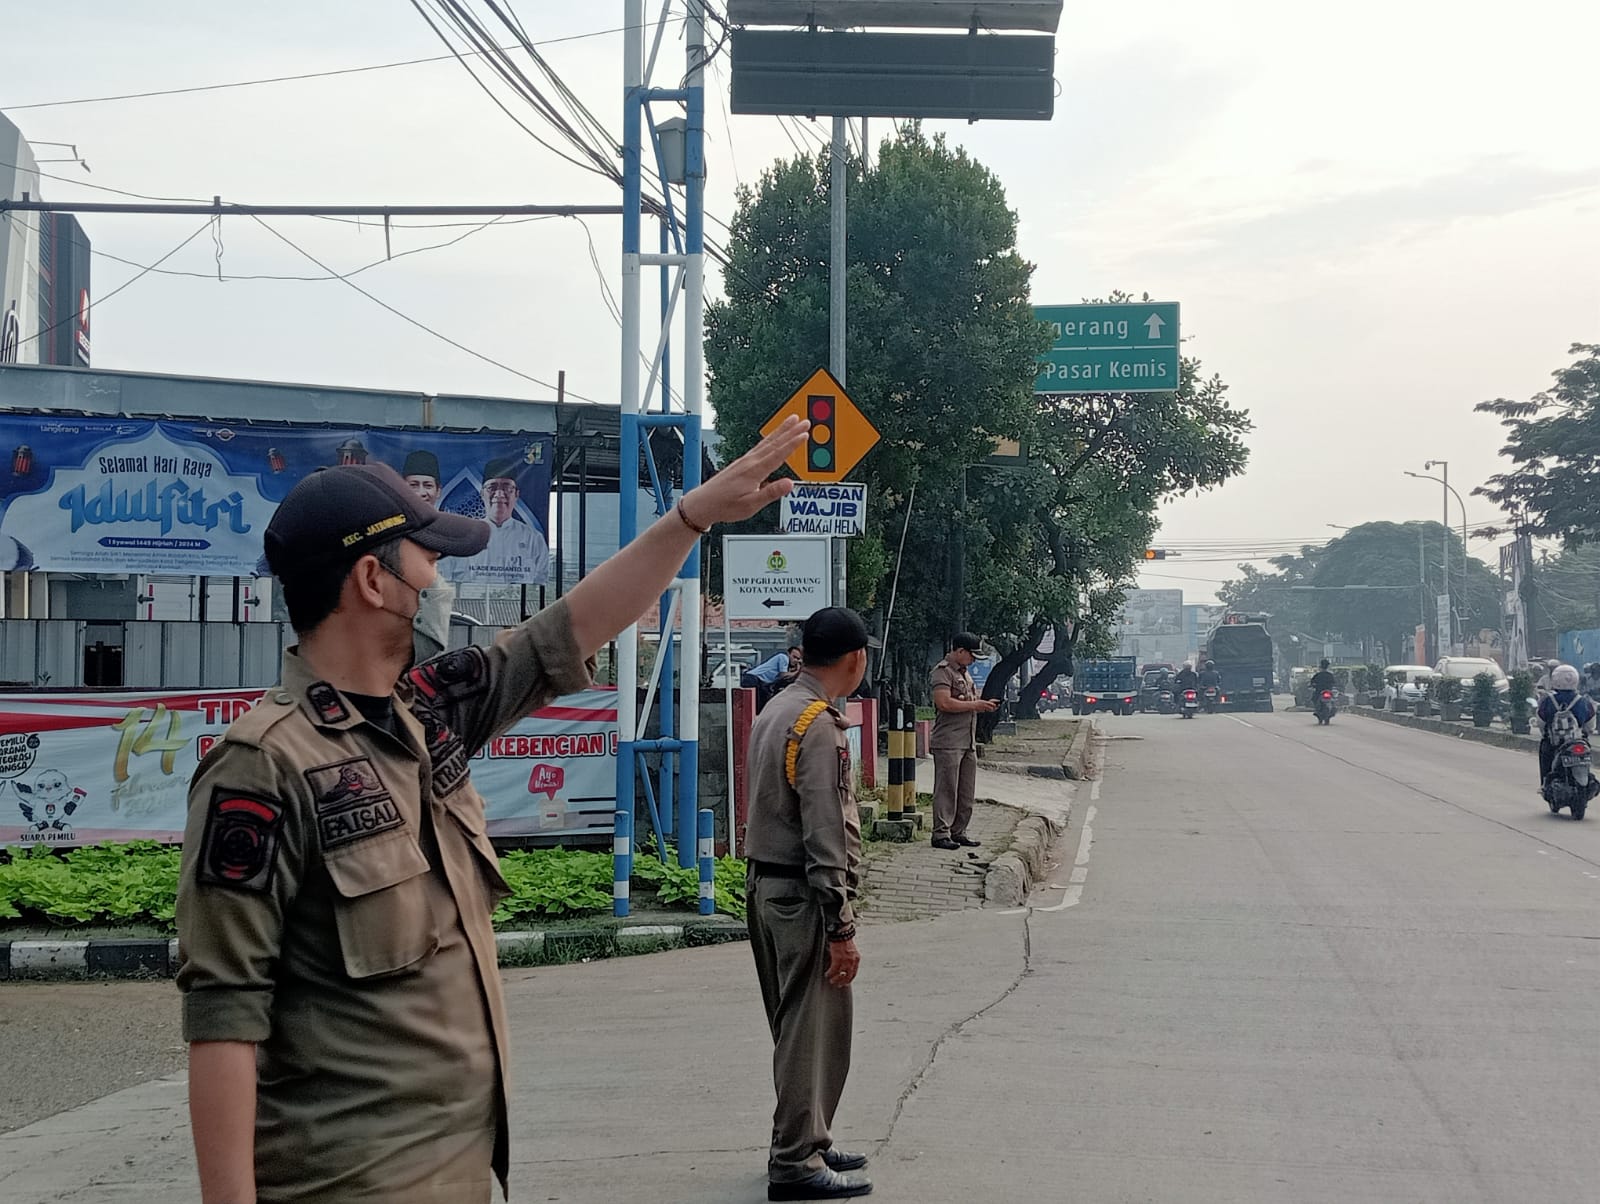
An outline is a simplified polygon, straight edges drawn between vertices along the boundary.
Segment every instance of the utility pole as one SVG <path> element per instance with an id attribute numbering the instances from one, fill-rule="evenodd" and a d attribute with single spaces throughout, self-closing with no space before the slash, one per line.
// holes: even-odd
<path id="1" fill-rule="evenodd" d="M 847 117 L 833 116 L 832 121 L 832 138 L 830 160 L 830 208 L 831 230 L 829 267 L 830 277 L 830 371 L 842 387 L 846 385 L 847 219 L 846 171 L 847 159 Z M 836 606 L 847 605 L 847 536 L 830 536 L 830 550 L 834 558 Z"/>

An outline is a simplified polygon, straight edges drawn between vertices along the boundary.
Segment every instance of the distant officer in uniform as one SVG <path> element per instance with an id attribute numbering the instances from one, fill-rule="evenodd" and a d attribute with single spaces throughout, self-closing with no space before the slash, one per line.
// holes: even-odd
<path id="1" fill-rule="evenodd" d="M 766 476 L 803 441 L 806 424 L 796 419 L 699 488 L 557 603 L 486 647 L 457 650 L 407 670 L 418 598 L 440 555 L 472 555 L 488 542 L 486 523 L 426 508 L 387 465 L 340 467 L 315 472 L 291 489 L 266 530 L 266 552 L 300 641 L 284 657 L 281 685 L 227 729 L 192 781 L 177 903 L 184 1038 L 189 1044 L 190 1111 L 204 1204 L 485 1204 L 508 1174 L 507 1029 L 490 912 L 507 890 L 485 831 L 484 804 L 469 775 L 469 761 L 491 738 L 554 696 L 589 684 L 588 658 L 660 594 L 711 523 L 746 518 L 790 489 Z"/>
<path id="2" fill-rule="evenodd" d="M 953 637 L 951 652 L 931 671 L 930 678 L 936 714 L 928 748 L 934 762 L 934 826 L 931 843 L 936 849 L 949 850 L 979 846 L 981 842 L 967 835 L 975 794 L 976 748 L 976 716 L 998 709 L 999 700 L 981 698 L 968 670 L 977 658 L 981 643 L 974 634 L 963 632 Z"/>
<path id="3" fill-rule="evenodd" d="M 750 738 L 751 797 L 746 840 L 748 863 L 748 928 L 766 1012 L 775 1043 L 773 1070 L 777 1097 L 768 1170 L 770 1200 L 834 1199 L 869 1194 L 872 1182 L 857 1172 L 866 1157 L 833 1148 L 830 1128 L 849 1071 L 853 1012 L 850 987 L 859 966 L 853 905 L 859 881 L 860 827 L 844 718 L 829 701 L 852 693 L 862 681 L 866 668 L 868 631 L 855 611 L 829 607 L 812 615 L 802 627 L 803 670 L 757 717 Z"/>

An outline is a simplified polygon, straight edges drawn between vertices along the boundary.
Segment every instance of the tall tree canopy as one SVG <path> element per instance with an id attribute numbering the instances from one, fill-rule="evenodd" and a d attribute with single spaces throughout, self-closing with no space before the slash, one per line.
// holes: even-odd
<path id="1" fill-rule="evenodd" d="M 1242 564 L 1242 577 L 1220 588 L 1219 597 L 1232 607 L 1270 613 L 1269 628 L 1280 641 L 1296 634 L 1317 639 L 1341 638 L 1382 644 L 1391 660 L 1399 658 L 1405 637 L 1422 621 L 1432 630 L 1436 625 L 1435 598 L 1445 589 L 1441 567 L 1445 542 L 1449 543 L 1449 590 L 1453 608 L 1467 633 L 1499 628 L 1500 587 L 1496 576 L 1481 562 L 1464 556 L 1460 535 L 1435 522 L 1373 522 L 1354 527 L 1326 545 L 1304 547 L 1299 555 L 1274 559 L 1275 573 L 1266 574 Z"/>
<path id="2" fill-rule="evenodd" d="M 883 622 L 896 549 L 905 537 L 888 654 L 890 677 L 902 695 L 923 690 L 929 648 L 941 646 L 963 616 L 1012 655 L 986 687 L 995 692 L 1053 629 L 1058 635 L 1052 669 L 1064 669 L 1081 641 L 1103 641 L 1139 553 L 1152 535 L 1156 502 L 1175 491 L 1212 487 L 1243 468 L 1248 418 L 1225 401 L 1226 386 L 1186 358 L 1179 390 L 1166 394 L 1036 398 L 1032 382 L 1050 334 L 1034 316 L 1028 288 L 1032 268 L 1016 250 L 1016 220 L 998 180 L 982 165 L 911 123 L 883 147 L 871 171 L 849 164 L 848 391 L 881 432 L 883 440 L 853 476 L 868 486 L 867 535 L 849 541 L 850 602 Z M 725 298 L 707 313 L 709 397 L 729 455 L 754 444 L 760 427 L 801 381 L 828 358 L 829 163 L 825 152 L 773 165 L 754 189 L 742 189 L 730 239 Z M 988 462 L 1000 437 L 1023 442 L 1029 454 L 1022 467 L 997 467 Z M 772 530 L 772 517 L 762 514 L 750 529 Z"/>
<path id="3" fill-rule="evenodd" d="M 1600 344 L 1574 344 L 1570 350 L 1575 363 L 1554 373 L 1555 386 L 1526 401 L 1496 399 L 1478 404 L 1475 410 L 1498 415 L 1509 435 L 1501 453 L 1517 466 L 1476 490 L 1519 518 L 1523 526 L 1531 535 L 1556 537 L 1573 546 L 1600 539 Z"/>

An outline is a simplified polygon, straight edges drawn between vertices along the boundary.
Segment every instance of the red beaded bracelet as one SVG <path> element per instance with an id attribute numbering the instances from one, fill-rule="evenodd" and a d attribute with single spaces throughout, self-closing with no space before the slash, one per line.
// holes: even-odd
<path id="1" fill-rule="evenodd" d="M 710 528 L 697 525 L 688 515 L 681 499 L 676 504 L 674 508 L 681 521 L 692 531 L 701 536 L 708 535 Z"/>

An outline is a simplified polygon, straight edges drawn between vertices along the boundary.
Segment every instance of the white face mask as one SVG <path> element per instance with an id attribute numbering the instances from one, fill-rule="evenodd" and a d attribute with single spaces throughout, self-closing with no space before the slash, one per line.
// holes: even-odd
<path id="1" fill-rule="evenodd" d="M 448 649 L 450 620 L 455 594 L 454 588 L 435 571 L 434 580 L 419 595 L 417 609 L 413 617 L 413 639 L 415 659 L 422 660 Z"/>

